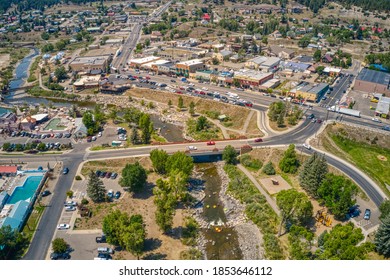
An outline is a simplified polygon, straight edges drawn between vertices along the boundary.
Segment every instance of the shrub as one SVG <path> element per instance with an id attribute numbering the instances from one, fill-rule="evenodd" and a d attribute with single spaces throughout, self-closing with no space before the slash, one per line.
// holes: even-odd
<path id="1" fill-rule="evenodd" d="M 262 172 L 268 175 L 275 175 L 276 173 L 276 172 L 273 166 L 272 162 L 268 162 L 263 168 Z"/>
<path id="2" fill-rule="evenodd" d="M 75 180 L 79 180 L 78 181 L 82 180 L 81 176 L 80 175 L 76 175 L 75 178 Z"/>
<path id="3" fill-rule="evenodd" d="M 240 163 L 249 169 L 251 169 L 257 171 L 262 167 L 262 163 L 260 160 L 256 159 L 252 159 L 250 155 L 246 154 L 245 154 L 240 157 Z"/>

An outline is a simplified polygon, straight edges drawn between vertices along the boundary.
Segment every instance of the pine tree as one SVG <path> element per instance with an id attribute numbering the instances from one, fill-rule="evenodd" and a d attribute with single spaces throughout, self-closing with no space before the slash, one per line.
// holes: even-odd
<path id="1" fill-rule="evenodd" d="M 130 139 L 132 144 L 135 145 L 138 143 L 139 139 L 139 137 L 137 129 L 134 127 L 133 126 L 131 133 L 131 139 Z"/>
<path id="2" fill-rule="evenodd" d="M 279 115 L 277 119 L 277 123 L 278 127 L 282 127 L 284 124 L 284 117 L 282 113 L 280 114 Z"/>
<path id="3" fill-rule="evenodd" d="M 105 200 L 106 194 L 106 190 L 102 181 L 95 173 L 96 172 L 91 171 L 89 177 L 89 181 L 87 187 L 87 193 L 91 200 L 95 202 L 102 202 Z"/>
<path id="4" fill-rule="evenodd" d="M 192 115 L 196 114 L 195 113 L 195 104 L 192 100 L 189 106 L 189 113 Z"/>
<path id="5" fill-rule="evenodd" d="M 181 95 L 178 100 L 178 108 L 180 108 L 180 109 L 184 107 L 183 97 L 182 99 Z"/>
<path id="6" fill-rule="evenodd" d="M 383 255 L 388 258 L 389 256 L 390 258 L 390 215 L 388 215 L 382 220 L 382 224 L 380 225 L 375 237 L 375 241 L 374 242 L 376 246 L 376 249 L 378 253 Z"/>
<path id="7" fill-rule="evenodd" d="M 304 162 L 302 170 L 299 175 L 299 181 L 301 186 L 313 197 L 317 197 L 317 190 L 320 186 L 323 180 L 328 172 L 328 168 L 326 160 L 324 156 L 314 153 L 309 159 Z"/>

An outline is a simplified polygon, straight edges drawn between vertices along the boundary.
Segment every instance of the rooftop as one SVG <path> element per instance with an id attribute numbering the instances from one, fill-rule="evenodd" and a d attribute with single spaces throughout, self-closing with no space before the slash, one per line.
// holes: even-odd
<path id="1" fill-rule="evenodd" d="M 16 173 L 17 171 L 17 166 L 0 166 L 0 173 Z"/>
<path id="2" fill-rule="evenodd" d="M 139 58 L 135 59 L 131 59 L 130 62 L 130 63 L 139 64 L 145 64 L 150 62 L 155 61 L 160 59 L 160 57 L 153 56 L 149 56 L 147 57 Z"/>
<path id="3" fill-rule="evenodd" d="M 203 61 L 199 59 L 192 59 L 194 60 L 183 61 L 176 64 L 179 64 L 189 66 L 199 64 L 203 64 Z"/>
<path id="4" fill-rule="evenodd" d="M 100 65 L 105 63 L 105 61 L 109 59 L 109 56 L 107 55 L 105 56 L 92 56 L 78 57 L 73 60 L 70 64 L 70 65 L 75 64 L 94 65 Z"/>
<path id="5" fill-rule="evenodd" d="M 373 83 L 381 84 L 387 86 L 389 86 L 390 80 L 390 74 L 378 71 L 371 70 L 364 67 L 358 75 L 356 79 Z"/>

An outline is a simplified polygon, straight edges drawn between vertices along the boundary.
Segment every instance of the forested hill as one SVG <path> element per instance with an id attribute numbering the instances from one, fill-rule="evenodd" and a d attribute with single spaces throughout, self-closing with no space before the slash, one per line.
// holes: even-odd
<path id="1" fill-rule="evenodd" d="M 10 8 L 12 4 L 18 4 L 18 9 L 21 11 L 25 11 L 33 9 L 37 9 L 42 10 L 46 6 L 52 6 L 61 2 L 64 3 L 73 3 L 78 4 L 92 2 L 97 2 L 102 0 L 0 0 L 0 12 L 3 12 Z"/>
<path id="2" fill-rule="evenodd" d="M 297 0 L 297 2 L 304 5 L 308 7 L 314 12 L 316 13 L 326 2 L 330 3 L 331 2 L 339 3 L 343 5 L 348 8 L 352 6 L 352 5 L 360 7 L 364 10 L 368 10 L 372 11 L 376 10 L 381 11 L 385 11 L 389 12 L 390 10 L 390 0 L 337 0 L 333 1 L 319 0 Z"/>

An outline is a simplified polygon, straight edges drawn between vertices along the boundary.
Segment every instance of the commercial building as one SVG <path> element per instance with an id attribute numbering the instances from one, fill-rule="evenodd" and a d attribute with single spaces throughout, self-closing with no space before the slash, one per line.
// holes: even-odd
<path id="1" fill-rule="evenodd" d="M 70 68 L 75 72 L 84 72 L 89 73 L 94 72 L 94 73 L 98 72 L 102 73 L 107 71 L 112 58 L 110 55 L 104 55 L 100 56 L 92 56 L 78 57 L 73 60 L 69 65 Z"/>
<path id="2" fill-rule="evenodd" d="M 8 112 L 0 114 L 0 129 L 2 129 L 9 132 L 16 130 L 19 128 L 20 123 L 15 113 L 11 112 Z"/>
<path id="3" fill-rule="evenodd" d="M 319 102 L 323 96 L 328 90 L 329 89 L 329 85 L 325 83 L 323 83 L 312 85 L 306 82 L 302 82 L 288 93 L 288 94 L 294 98 L 300 99 L 300 98 L 310 102 Z"/>
<path id="4" fill-rule="evenodd" d="M 176 73 L 177 75 L 182 76 L 189 77 L 190 72 L 191 73 L 195 73 L 198 69 L 199 70 L 205 69 L 205 65 L 203 61 L 199 59 L 193 59 L 195 60 L 190 60 L 177 63 L 176 66 Z"/>
<path id="5" fill-rule="evenodd" d="M 384 118 L 389 118 L 390 104 L 390 97 L 387 97 L 381 96 L 378 101 L 377 106 L 375 110 L 375 115 Z"/>
<path id="6" fill-rule="evenodd" d="M 390 96 L 390 74 L 384 72 L 376 71 L 365 68 L 363 68 L 356 78 L 354 86 L 354 90 L 357 90 L 370 93 L 381 93 Z"/>
<path id="7" fill-rule="evenodd" d="M 0 176 L 15 176 L 17 173 L 17 166 L 13 165 L 14 166 L 0 166 Z"/>
<path id="8" fill-rule="evenodd" d="M 160 59 L 160 57 L 153 56 L 149 56 L 147 57 L 139 58 L 135 59 L 131 59 L 129 62 L 130 67 L 139 69 L 140 68 L 145 64 L 156 61 Z"/>
<path id="9" fill-rule="evenodd" d="M 97 88 L 99 85 L 100 76 L 96 76 L 83 76 L 75 82 L 74 81 L 73 86 L 74 90 L 81 90 L 89 88 Z"/>
<path id="10" fill-rule="evenodd" d="M 259 68 L 260 69 L 263 71 L 270 72 L 274 72 L 278 69 L 281 59 L 277 57 L 270 57 L 260 65 Z"/>
<path id="11" fill-rule="evenodd" d="M 272 54 L 280 58 L 285 59 L 290 59 L 294 57 L 295 55 L 295 51 L 291 49 L 284 48 L 276 45 L 272 46 L 270 46 L 269 50 L 271 54 Z"/>
<path id="12" fill-rule="evenodd" d="M 248 88 L 252 88 L 257 87 L 261 85 L 267 81 L 272 79 L 274 75 L 273 73 L 264 73 L 252 70 L 241 70 L 234 73 L 234 80 L 239 82 L 241 87 Z"/>

